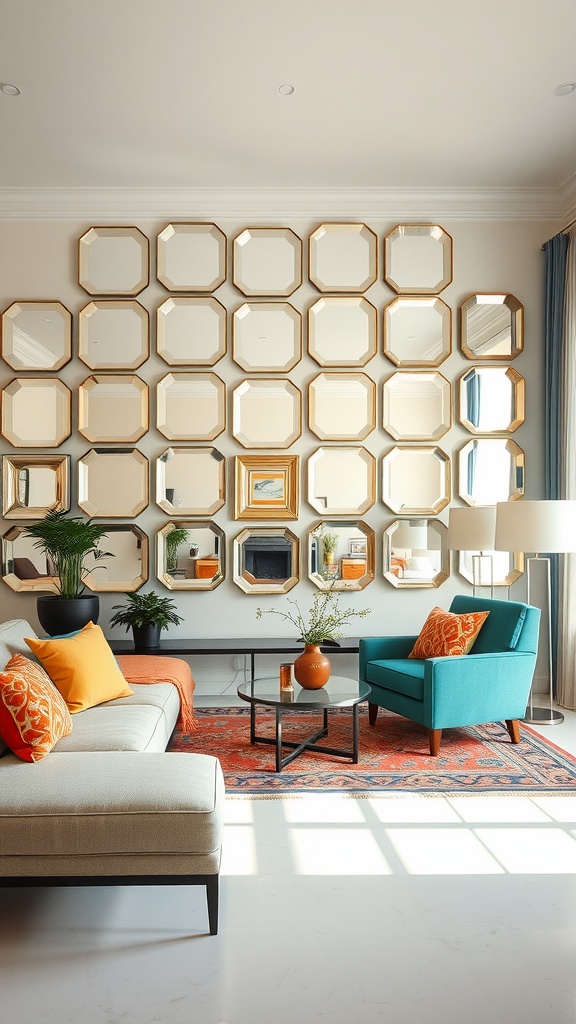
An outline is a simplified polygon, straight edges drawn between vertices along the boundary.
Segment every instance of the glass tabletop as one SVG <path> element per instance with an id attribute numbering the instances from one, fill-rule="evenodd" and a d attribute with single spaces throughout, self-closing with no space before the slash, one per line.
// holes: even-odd
<path id="1" fill-rule="evenodd" d="M 239 685 L 237 692 L 240 698 L 251 703 L 299 709 L 312 707 L 323 708 L 352 706 L 368 698 L 371 690 L 367 683 L 341 676 L 331 675 L 327 683 L 319 689 L 315 690 L 302 689 L 295 681 L 293 693 L 281 692 L 279 676 L 256 679 L 252 682 L 247 681 Z"/>

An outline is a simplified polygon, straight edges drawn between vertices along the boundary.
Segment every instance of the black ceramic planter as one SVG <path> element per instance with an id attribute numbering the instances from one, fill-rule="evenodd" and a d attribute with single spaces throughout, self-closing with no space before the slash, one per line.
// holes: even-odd
<path id="1" fill-rule="evenodd" d="M 139 627 L 132 626 L 135 647 L 138 649 L 143 649 L 158 648 L 160 645 L 160 638 L 161 628 L 160 626 L 148 623 Z"/>
<path id="2" fill-rule="evenodd" d="M 51 636 L 69 633 L 81 629 L 89 622 L 97 623 L 99 612 L 99 597 L 95 594 L 89 594 L 73 599 L 66 599 L 56 595 L 45 595 L 37 598 L 37 613 L 39 621 L 46 633 Z"/>

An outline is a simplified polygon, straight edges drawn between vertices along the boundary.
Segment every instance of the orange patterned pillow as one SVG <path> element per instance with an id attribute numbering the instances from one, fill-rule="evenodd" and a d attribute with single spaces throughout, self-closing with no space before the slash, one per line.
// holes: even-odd
<path id="1" fill-rule="evenodd" d="M 37 762 L 47 755 L 59 739 L 70 734 L 72 727 L 72 718 L 64 700 L 41 666 L 20 654 L 14 654 L 0 675 L 0 736 L 11 750 L 24 761 Z"/>
<path id="2" fill-rule="evenodd" d="M 435 607 L 430 613 L 408 657 L 420 659 L 436 657 L 465 655 L 470 652 L 489 613 L 488 611 L 457 614 L 445 611 L 439 607 Z"/>

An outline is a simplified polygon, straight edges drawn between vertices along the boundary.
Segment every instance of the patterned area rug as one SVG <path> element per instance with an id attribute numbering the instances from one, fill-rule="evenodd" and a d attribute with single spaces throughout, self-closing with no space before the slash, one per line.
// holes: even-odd
<path id="1" fill-rule="evenodd" d="M 210 753 L 218 757 L 222 765 L 228 791 L 232 793 L 279 795 L 302 790 L 360 793 L 374 792 L 436 794 L 510 793 L 543 794 L 576 793 L 576 759 L 522 724 L 522 743 L 513 746 L 504 725 L 497 724 L 445 730 L 438 758 L 430 757 L 428 750 L 427 732 L 423 727 L 380 709 L 375 727 L 369 727 L 367 711 L 360 711 L 360 762 L 355 766 L 345 759 L 306 751 L 278 774 L 274 770 L 274 746 L 266 744 L 249 745 L 249 707 L 195 710 L 197 729 L 187 737 L 176 731 L 169 747 L 170 751 Z M 351 744 L 351 712 L 333 709 L 329 717 L 329 735 L 319 742 L 329 746 L 349 748 Z M 284 739 L 300 740 L 320 726 L 320 715 L 298 713 L 282 717 Z M 274 736 L 273 711 L 258 709 L 257 734 Z"/>

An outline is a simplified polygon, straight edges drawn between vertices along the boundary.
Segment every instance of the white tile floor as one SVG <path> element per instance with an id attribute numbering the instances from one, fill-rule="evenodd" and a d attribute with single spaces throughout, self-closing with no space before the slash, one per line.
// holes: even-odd
<path id="1" fill-rule="evenodd" d="M 204 899 L 201 889 L 139 888 L 0 890 L 0 1019 L 3 1024 L 222 1024 L 373 1024 L 567 1024 L 576 1021 L 576 789 L 574 797 L 354 798 L 311 793 L 285 800 L 228 799 L 219 936 L 207 937 Z M 568 713 L 562 725 L 539 730 L 556 744 L 576 752 L 576 713 Z"/>

